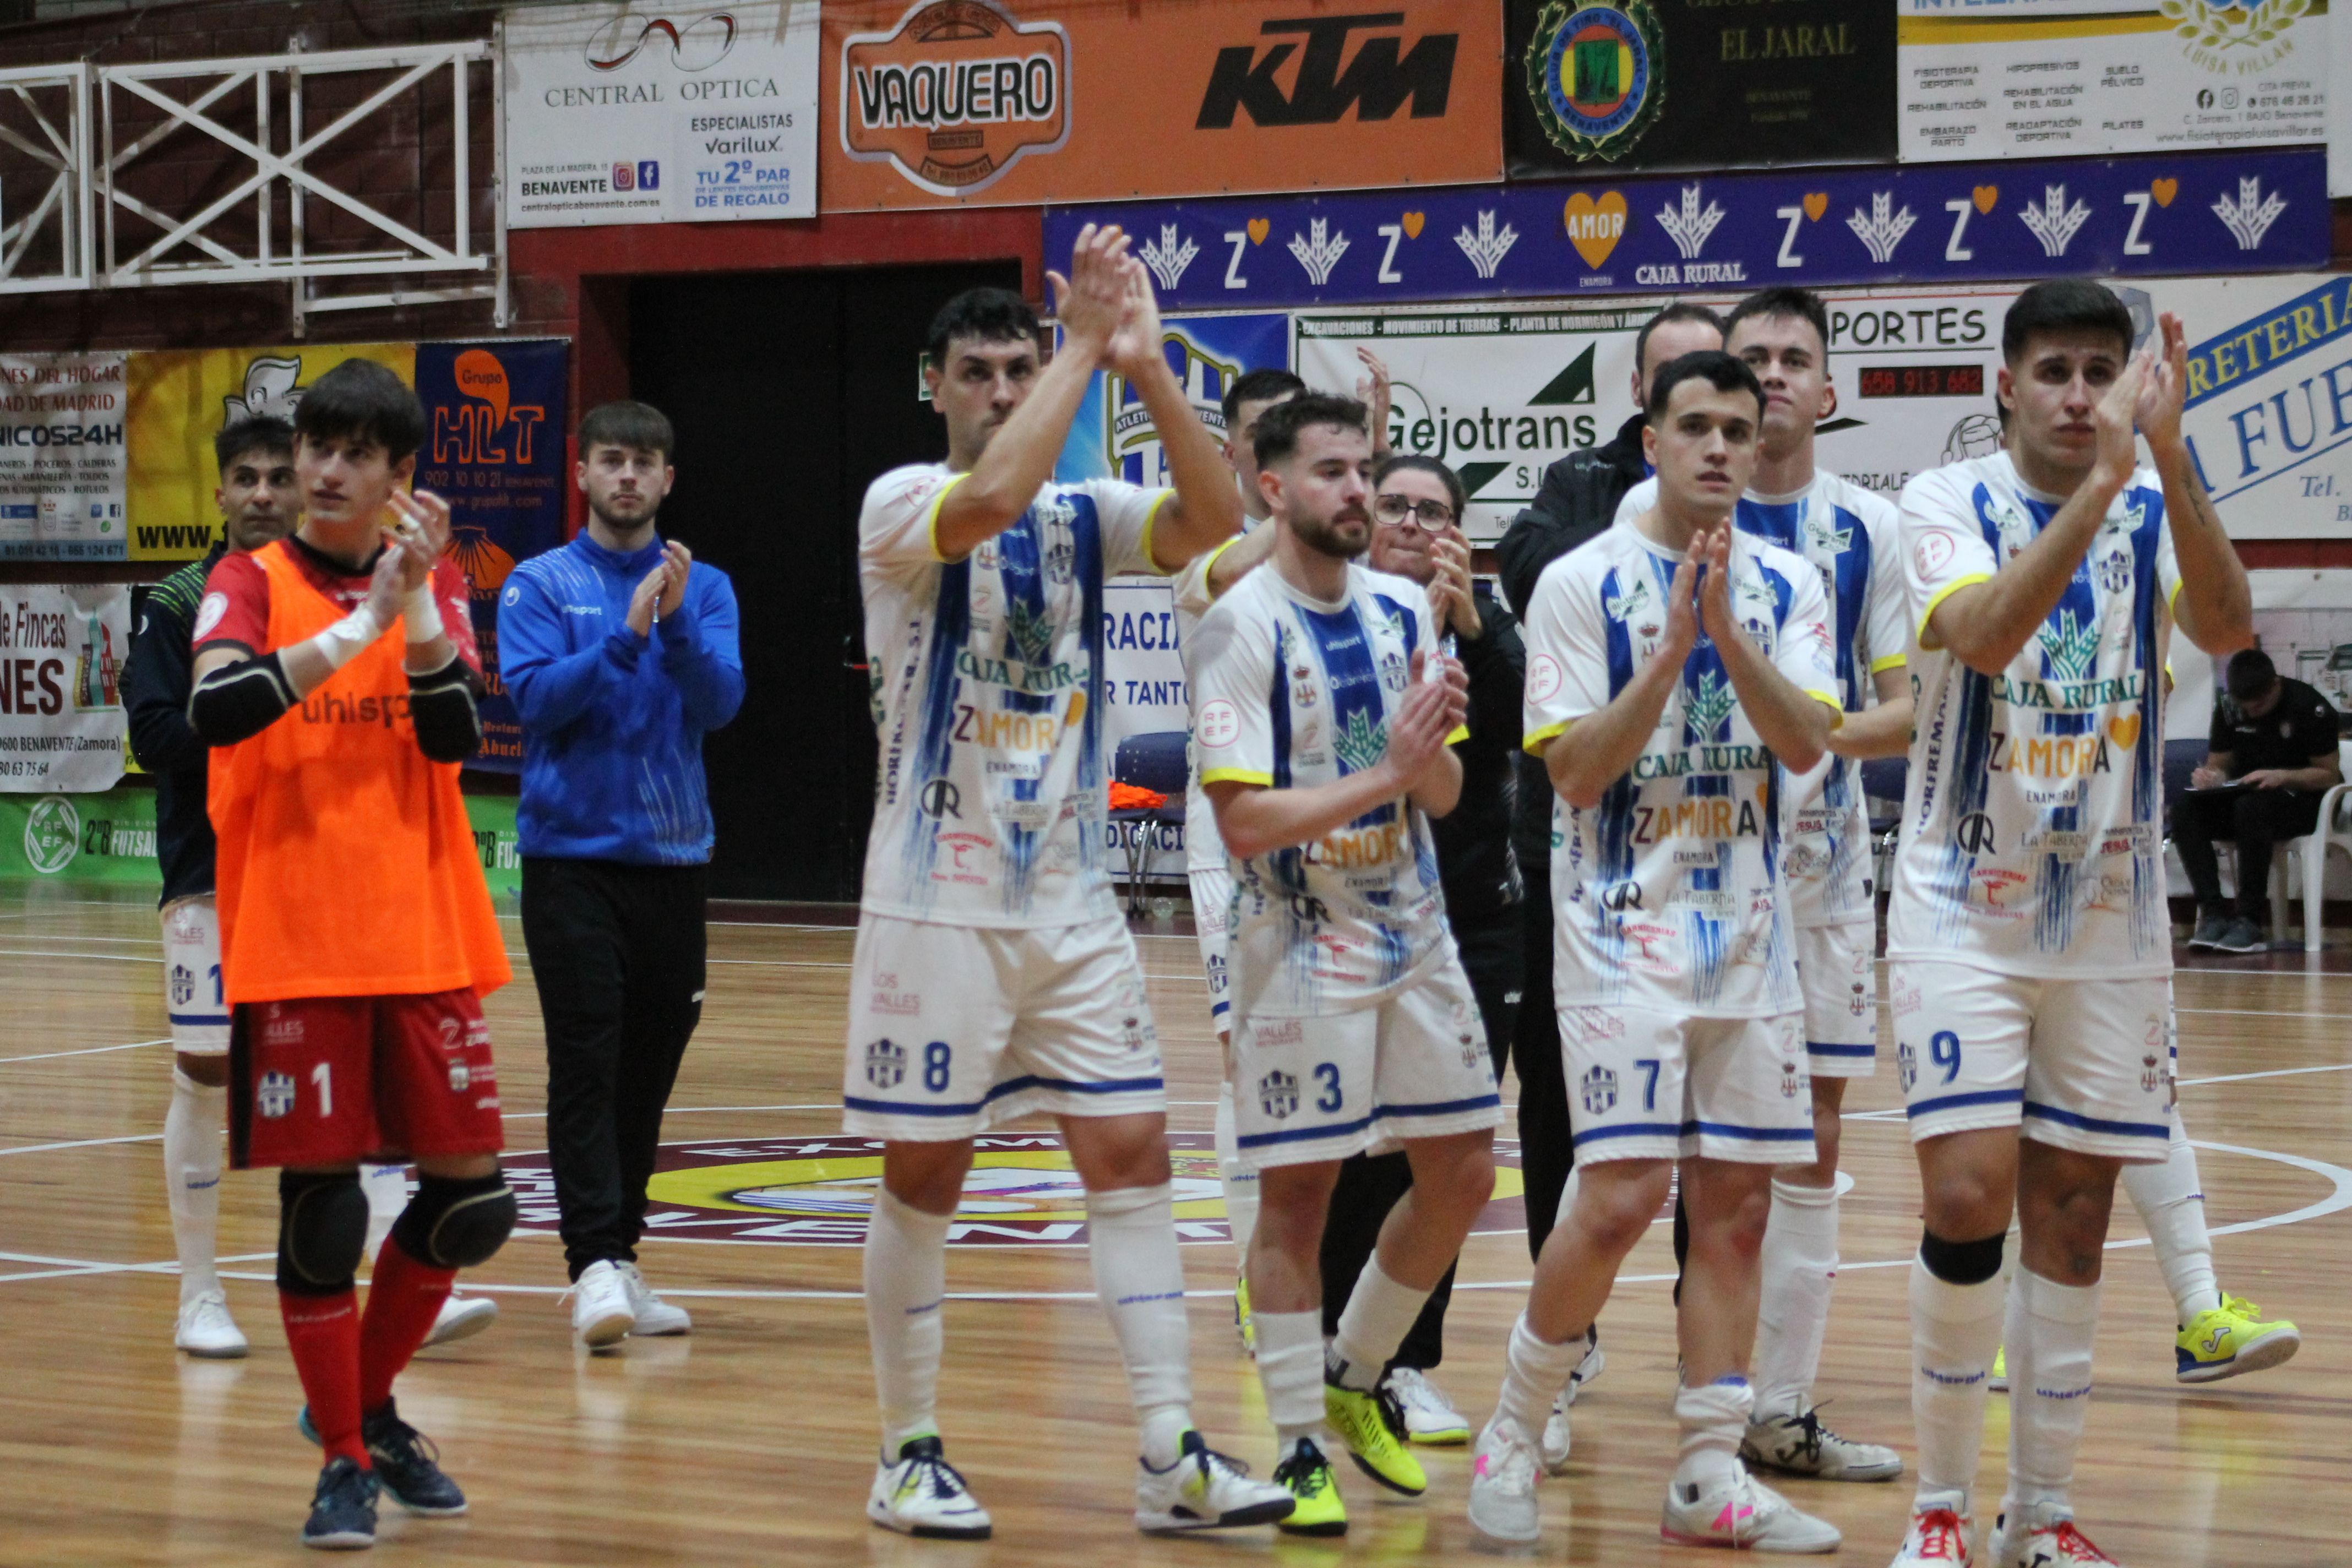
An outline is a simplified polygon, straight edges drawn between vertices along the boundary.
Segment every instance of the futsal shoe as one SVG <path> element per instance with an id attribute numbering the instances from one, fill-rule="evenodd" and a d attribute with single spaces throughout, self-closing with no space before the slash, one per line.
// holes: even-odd
<path id="1" fill-rule="evenodd" d="M 2231 917 L 2225 909 L 2200 910 L 2187 944 L 2191 951 L 2216 948 L 2228 929 Z"/>
<path id="2" fill-rule="evenodd" d="M 312 1549 L 344 1551 L 371 1549 L 375 1542 L 378 1483 L 376 1476 L 346 1456 L 332 1458 L 320 1472 L 310 1511 L 302 1530 L 302 1544 Z"/>
<path id="3" fill-rule="evenodd" d="M 2076 1528 L 2071 1511 L 2063 1505 L 2042 1503 L 2000 1516 L 1989 1552 L 1990 1568 L 2117 1568 L 2116 1561 L 2104 1552 Z"/>
<path id="4" fill-rule="evenodd" d="M 617 1343 L 633 1330 L 635 1321 L 626 1279 L 612 1260 L 598 1260 L 583 1271 L 573 1285 L 572 1323 L 576 1342 L 592 1349 L 606 1348 Z"/>
<path id="5" fill-rule="evenodd" d="M 2011 1389 L 2005 1364 L 2005 1347 L 1997 1347 L 1994 1360 L 1989 1374 L 1988 1387 L 1990 1392 L 2007 1394 Z"/>
<path id="6" fill-rule="evenodd" d="M 650 1286 L 634 1262 L 623 1262 L 615 1265 L 625 1283 L 628 1302 L 635 1321 L 628 1333 L 639 1337 L 682 1336 L 691 1331 L 691 1318 L 686 1310 L 664 1300 Z"/>
<path id="7" fill-rule="evenodd" d="M 2219 1308 L 2198 1313 L 2176 1338 L 2177 1380 L 2184 1384 L 2203 1384 L 2278 1365 L 2294 1357 L 2301 1346 L 2300 1332 L 2292 1321 L 2263 1322 L 2259 1307 L 2244 1299 L 2224 1295 Z"/>
<path id="8" fill-rule="evenodd" d="M 184 1300 L 180 1306 L 174 1334 L 174 1347 L 196 1359 L 239 1359 L 248 1354 L 248 1342 L 228 1312 L 224 1291 L 215 1289 L 199 1292 Z"/>
<path id="9" fill-rule="evenodd" d="M 1405 1497 L 1420 1497 L 1426 1489 L 1427 1479 L 1420 1461 L 1401 1440 L 1404 1422 L 1392 1399 L 1381 1391 L 1361 1392 L 1327 1380 L 1325 1386 L 1326 1422 L 1342 1440 L 1356 1466 L 1382 1487 Z"/>
<path id="10" fill-rule="evenodd" d="M 1255 1359 L 1256 1352 L 1254 1321 L 1252 1315 L 1249 1289 L 1245 1272 L 1237 1271 L 1234 1300 L 1235 1330 L 1243 1352 Z"/>
<path id="11" fill-rule="evenodd" d="M 1346 1510 L 1330 1463 L 1312 1439 L 1301 1437 L 1275 1468 L 1272 1479 L 1292 1495 L 1294 1510 L 1277 1521 L 1277 1531 L 1289 1534 L 1315 1537 L 1332 1537 L 1345 1534 L 1348 1527 Z"/>
<path id="12" fill-rule="evenodd" d="M 1165 1470 L 1154 1470 L 1147 1462 L 1139 1464 L 1136 1517 L 1139 1530 L 1152 1533 L 1251 1526 L 1280 1521 L 1294 1513 L 1297 1503 L 1287 1486 L 1252 1479 L 1243 1465 L 1209 1448 L 1197 1430 L 1183 1434 L 1179 1459 Z"/>
<path id="13" fill-rule="evenodd" d="M 1588 1330 L 1586 1352 L 1572 1374 L 1567 1387 L 1556 1400 L 1545 1426 L 1540 1447 L 1543 1468 L 1547 1473 L 1556 1475 L 1563 1472 L 1571 1453 L 1572 1434 L 1570 1412 L 1582 1385 L 1596 1379 L 1605 1368 L 1605 1356 L 1599 1346 L 1596 1324 Z"/>
<path id="14" fill-rule="evenodd" d="M 1467 1512 L 1473 1526 L 1489 1538 L 1507 1542 L 1533 1542 L 1540 1536 L 1540 1509 L 1538 1495 L 1540 1456 L 1537 1446 L 1517 1420 L 1498 1413 L 1478 1436 Z"/>
<path id="15" fill-rule="evenodd" d="M 1670 1482 L 1662 1519 L 1660 1536 L 1671 1543 L 1786 1553 L 1827 1553 L 1839 1549 L 1843 1534 L 1828 1522 L 1803 1512 L 1739 1468 L 1711 1486 Z"/>
<path id="16" fill-rule="evenodd" d="M 1847 1439 L 1820 1423 L 1818 1408 L 1808 1408 L 1803 1412 L 1749 1422 L 1740 1447 L 1740 1458 L 1748 1463 L 1791 1475 L 1828 1480 L 1884 1481 L 1898 1478 L 1904 1467 L 1894 1448 Z"/>
<path id="17" fill-rule="evenodd" d="M 1405 1434 L 1411 1442 L 1425 1446 L 1457 1446 L 1468 1443 L 1471 1434 L 1466 1420 L 1420 1369 L 1398 1367 L 1391 1369 L 1383 1379 L 1383 1386 L 1402 1414 Z"/>
<path id="18" fill-rule="evenodd" d="M 395 1401 L 388 1397 L 383 1406 L 362 1418 L 361 1435 L 374 1467 L 373 1474 L 383 1488 L 407 1511 L 427 1517 L 449 1517 L 466 1513 L 468 1505 L 461 1490 L 437 1466 L 437 1449 L 429 1439 L 398 1417 Z M 306 1440 L 317 1446 L 322 1442 L 307 1405 L 298 1413 L 297 1430 Z"/>
<path id="19" fill-rule="evenodd" d="M 1973 1521 L 1965 1513 L 1947 1506 L 1935 1506 L 1913 1510 L 1907 1533 L 1890 1568 L 1973 1568 L 1974 1558 L 1970 1544 L 1974 1531 Z"/>
<path id="20" fill-rule="evenodd" d="M 971 1494 L 961 1475 L 944 1459 L 942 1441 L 935 1435 L 906 1441 L 897 1460 L 879 1463 L 866 1505 L 867 1518 L 878 1526 L 911 1536 L 932 1539 L 985 1540 L 992 1534 L 992 1520 Z"/>
<path id="21" fill-rule="evenodd" d="M 446 1345 L 469 1338 L 484 1331 L 496 1321 L 500 1309 L 494 1300 L 486 1296 L 462 1297 L 454 1292 L 445 1300 L 430 1332 L 419 1349 Z"/>
<path id="22" fill-rule="evenodd" d="M 2236 954 L 2261 952 L 2269 950 L 2268 936 L 2263 926 L 2251 918 L 2240 916 L 2232 920 L 2212 945 L 2219 952 Z"/>

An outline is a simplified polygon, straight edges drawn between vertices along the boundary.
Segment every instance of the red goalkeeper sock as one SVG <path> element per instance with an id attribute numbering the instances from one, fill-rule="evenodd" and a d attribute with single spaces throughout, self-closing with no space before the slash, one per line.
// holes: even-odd
<path id="1" fill-rule="evenodd" d="M 383 1246 L 376 1260 L 357 1345 L 360 1410 L 376 1412 L 391 1396 L 393 1383 L 430 1332 L 451 1289 L 457 1270 L 431 1267 L 410 1257 L 402 1247 L 396 1233 Z"/>
<path id="2" fill-rule="evenodd" d="M 361 1321 L 354 1290 L 348 1289 L 331 1295 L 313 1296 L 280 1291 L 281 1318 L 314 1425 L 328 1458 L 349 1457 L 364 1468 L 372 1468 L 361 1436 Z"/>

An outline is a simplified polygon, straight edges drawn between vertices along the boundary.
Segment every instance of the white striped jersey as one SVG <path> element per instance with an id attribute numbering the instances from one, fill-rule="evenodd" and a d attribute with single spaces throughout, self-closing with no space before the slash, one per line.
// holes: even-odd
<path id="1" fill-rule="evenodd" d="M 1102 750 L 1104 580 L 1110 575 L 1151 571 L 1150 521 L 1171 491 L 1146 489 L 1108 479 L 1045 486 L 1017 521 L 958 562 L 940 558 L 932 536 L 940 500 L 960 476 L 935 463 L 893 469 L 868 488 L 860 521 L 859 563 L 874 710 L 881 752 L 861 905 L 866 911 L 911 920 L 994 928 L 1068 926 L 1117 913 L 1105 858 L 1108 772 Z"/>
<path id="2" fill-rule="evenodd" d="M 1188 746 L 1188 770 L 1184 829 L 1187 871 L 1225 870 L 1227 858 L 1208 797 L 1201 787 L 1199 750 L 1196 742 Z M 1223 547 L 1203 552 L 1174 577 L 1172 587 L 1179 647 L 1186 666 L 1188 692 L 1192 682 L 1192 647 L 1200 622 L 1215 602 L 1208 583 L 1208 574 Z M 1242 534 L 1271 524 L 1243 516 Z"/>
<path id="3" fill-rule="evenodd" d="M 2027 488 L 2004 451 L 1918 475 L 1902 493 L 1901 533 L 1913 642 L 1909 661 L 1916 703 L 1904 823 L 1891 899 L 1888 952 L 1964 962 L 2005 973 L 2044 978 L 2155 976 L 2170 973 L 2170 932 L 2161 840 L 2161 689 L 2158 632 L 2180 584 L 2159 479 L 2144 468 L 2119 492 L 2057 604 L 2004 672 L 1985 677 L 1924 640 L 1927 617 L 1950 593 L 1989 580 L 2046 527 L 2066 499 Z"/>

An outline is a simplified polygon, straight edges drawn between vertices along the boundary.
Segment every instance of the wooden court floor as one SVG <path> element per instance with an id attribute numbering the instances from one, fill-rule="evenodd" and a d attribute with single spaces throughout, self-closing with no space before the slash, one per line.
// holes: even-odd
<path id="1" fill-rule="evenodd" d="M 525 1232 L 466 1285 L 497 1293 L 504 1316 L 488 1334 L 419 1360 L 397 1393 L 474 1500 L 461 1521 L 408 1521 L 388 1505 L 375 1561 L 482 1564 L 1270 1564 L 1459 1563 L 1487 1557 L 1465 1521 L 1465 1452 L 1436 1452 L 1426 1500 L 1391 1507 L 1347 1473 L 1354 1531 L 1342 1544 L 1276 1542 L 1268 1531 L 1160 1542 L 1133 1533 L 1128 1401 L 1048 1138 L 1009 1139 L 973 1184 L 967 1241 L 951 1254 L 942 1418 L 950 1450 L 999 1521 L 988 1544 L 917 1543 L 871 1530 L 860 1512 L 877 1436 L 857 1281 L 858 1167 L 835 1140 L 849 932 L 807 926 L 716 926 L 709 1006 L 673 1100 L 648 1275 L 696 1314 L 695 1335 L 593 1357 L 572 1347 L 551 1207 L 527 1202 Z M 291 1426 L 300 1402 L 270 1289 L 275 1183 L 233 1173 L 225 1183 L 223 1243 L 231 1303 L 255 1350 L 242 1363 L 190 1363 L 169 1345 L 176 1288 L 158 1150 L 170 1068 L 152 905 L 5 886 L 0 905 L 0 1563 L 289 1563 L 318 1460 Z M 2120 1201 L 2078 1497 L 2085 1528 L 2126 1565 L 2284 1568 L 2352 1563 L 2352 956 L 2345 950 L 2209 964 L 2179 979 L 2181 1058 L 2224 1287 L 2301 1324 L 2306 1346 L 2287 1368 L 2190 1391 L 2172 1379 L 2170 1308 L 2136 1220 Z M 1657 1540 L 1658 1493 L 1674 1452 L 1670 1247 L 1663 1223 L 1636 1252 L 1602 1321 L 1609 1371 L 1580 1404 L 1572 1473 L 1546 1486 L 1542 1560 L 1605 1566 L 1707 1562 Z M 1916 1240 L 1916 1182 L 1887 1068 L 1851 1097 L 1843 1271 L 1819 1393 L 1840 1429 L 1910 1449 L 1904 1266 Z M 1209 1434 L 1263 1470 L 1274 1447 L 1251 1363 L 1235 1351 L 1208 1137 L 1217 1067 L 1191 938 L 1164 932 L 1141 941 L 1179 1131 L 1198 1415 Z M 1502 1344 L 1529 1273 L 1511 1172 L 1464 1258 L 1440 1382 L 1475 1422 L 1492 1406 Z M 516 922 L 506 922 L 520 979 L 490 1001 L 518 1188 L 543 1194 L 541 1038 Z M 1886 1487 L 1793 1483 L 1786 1489 L 1847 1531 L 1843 1560 L 1879 1568 L 1901 1537 L 1909 1479 Z M 1983 1486 L 1997 1498 L 2007 1432 L 1995 1397 Z"/>

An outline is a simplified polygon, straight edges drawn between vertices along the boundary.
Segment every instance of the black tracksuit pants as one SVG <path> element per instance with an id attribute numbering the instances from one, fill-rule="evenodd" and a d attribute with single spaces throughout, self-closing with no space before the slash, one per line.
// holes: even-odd
<path id="1" fill-rule="evenodd" d="M 635 1261 L 664 1112 L 686 1047 L 698 1022 L 706 983 L 706 865 L 667 867 L 527 857 L 522 867 L 522 924 L 544 1019 L 548 1063 L 548 1143 L 569 1273 L 574 1280 L 595 1261 Z"/>
<path id="2" fill-rule="evenodd" d="M 2213 847 L 2215 840 L 2234 840 L 2237 847 L 2237 914 L 2266 928 L 2269 921 L 2268 890 L 2274 845 L 2306 836 L 2316 829 L 2320 795 L 2282 789 L 2247 788 L 2240 791 L 2184 794 L 2174 802 L 2171 836 L 2189 878 L 2200 912 L 2221 907 L 2219 868 Z"/>

